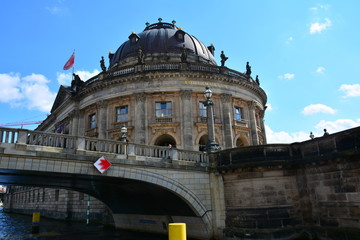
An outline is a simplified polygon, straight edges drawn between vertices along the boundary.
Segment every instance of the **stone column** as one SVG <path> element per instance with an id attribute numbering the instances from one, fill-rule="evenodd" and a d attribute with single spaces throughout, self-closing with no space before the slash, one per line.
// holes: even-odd
<path id="1" fill-rule="evenodd" d="M 257 145 L 259 144 L 258 140 L 258 136 L 256 123 L 256 119 L 255 108 L 256 104 L 255 101 L 253 101 L 248 103 L 249 109 L 249 117 L 251 132 L 251 136 L 252 145 Z"/>
<path id="2" fill-rule="evenodd" d="M 217 173 L 211 173 L 209 174 L 210 184 L 211 202 L 212 216 L 212 222 L 213 226 L 212 227 L 213 231 L 214 239 L 223 239 L 223 231 L 226 226 L 225 224 L 226 214 L 225 200 L 224 189 L 224 185 L 223 180 L 221 175 Z"/>
<path id="3" fill-rule="evenodd" d="M 181 112 L 182 122 L 181 120 L 183 137 L 182 141 L 183 143 L 183 148 L 186 150 L 194 150 L 194 145 L 193 134 L 194 136 L 193 130 L 193 126 L 194 120 L 193 122 L 192 105 L 192 100 L 191 96 L 192 94 L 192 90 L 184 90 L 180 92 L 181 96 L 182 111 Z"/>
<path id="4" fill-rule="evenodd" d="M 85 136 L 86 124 L 87 124 L 84 114 L 85 116 L 85 114 L 84 110 L 79 110 L 79 118 L 78 122 L 79 122 L 77 131 L 77 135 L 80 136 Z"/>
<path id="5" fill-rule="evenodd" d="M 72 135 L 78 136 L 79 134 L 79 123 L 80 111 L 76 109 L 72 111 L 71 111 L 68 116 L 71 121 L 71 126 L 69 130 L 69 134 Z"/>
<path id="6" fill-rule="evenodd" d="M 262 127 L 262 132 L 264 137 L 264 141 L 263 144 L 267 144 L 266 132 L 265 129 L 264 120 L 265 110 L 261 111 L 260 119 L 261 129 Z"/>
<path id="7" fill-rule="evenodd" d="M 98 110 L 97 122 L 98 126 L 98 138 L 102 139 L 106 139 L 107 137 L 107 108 L 108 104 L 104 99 L 97 104 Z"/>
<path id="8" fill-rule="evenodd" d="M 230 94 L 221 94 L 222 107 L 223 113 L 223 117 L 222 121 L 224 130 L 224 144 L 225 148 L 233 148 L 233 141 L 232 122 L 231 113 L 232 109 L 231 100 L 232 95 Z"/>
<path id="9" fill-rule="evenodd" d="M 146 127 L 145 123 L 146 119 L 145 109 L 146 95 L 145 93 L 136 93 L 135 96 L 135 125 L 134 129 L 135 137 L 135 143 L 141 144 L 145 144 L 146 142 Z"/>

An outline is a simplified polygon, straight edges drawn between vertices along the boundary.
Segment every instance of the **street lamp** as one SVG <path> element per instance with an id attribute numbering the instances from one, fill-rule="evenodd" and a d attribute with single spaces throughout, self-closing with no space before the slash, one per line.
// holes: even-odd
<path id="1" fill-rule="evenodd" d="M 121 129 L 121 134 L 122 132 L 121 139 L 124 143 L 125 142 L 127 141 L 127 137 L 126 132 L 127 134 L 127 129 L 124 124 L 123 127 Z"/>
<path id="2" fill-rule="evenodd" d="M 214 122 L 213 107 L 213 103 L 211 99 L 212 95 L 212 91 L 210 90 L 208 86 L 207 86 L 205 91 L 204 94 L 206 101 L 204 102 L 204 106 L 206 106 L 207 114 L 207 118 L 208 138 L 208 142 L 205 150 L 207 151 L 205 152 L 214 152 L 221 149 L 219 145 L 215 140 L 215 127 Z"/>

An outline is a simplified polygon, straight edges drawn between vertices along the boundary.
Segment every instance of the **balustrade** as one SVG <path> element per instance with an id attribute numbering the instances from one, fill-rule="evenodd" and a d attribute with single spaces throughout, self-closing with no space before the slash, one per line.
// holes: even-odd
<path id="1" fill-rule="evenodd" d="M 152 146 L 136 144 L 118 141 L 86 137 L 80 137 L 64 134 L 52 133 L 20 129 L 0 128 L 0 143 L 14 143 L 61 148 L 71 150 L 75 153 L 77 150 L 84 151 L 94 151 L 99 152 L 141 156 L 162 159 L 172 160 L 181 162 L 202 163 L 208 163 L 208 157 L 206 153 L 182 150 L 178 149 L 158 146 Z"/>

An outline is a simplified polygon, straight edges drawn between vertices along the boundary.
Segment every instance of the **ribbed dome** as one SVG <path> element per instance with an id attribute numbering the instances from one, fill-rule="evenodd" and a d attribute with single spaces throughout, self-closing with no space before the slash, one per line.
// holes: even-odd
<path id="1" fill-rule="evenodd" d="M 216 65 L 216 63 L 213 55 L 204 44 L 195 37 L 185 32 L 173 24 L 161 22 L 147 26 L 144 31 L 138 34 L 133 33 L 130 35 L 128 40 L 121 45 L 110 59 L 110 67 L 114 66 L 117 62 L 121 65 L 136 61 L 137 52 L 140 46 L 144 54 L 145 63 L 165 60 L 168 62 L 181 62 L 180 55 L 185 47 L 188 57 L 186 62 L 201 62 Z"/>

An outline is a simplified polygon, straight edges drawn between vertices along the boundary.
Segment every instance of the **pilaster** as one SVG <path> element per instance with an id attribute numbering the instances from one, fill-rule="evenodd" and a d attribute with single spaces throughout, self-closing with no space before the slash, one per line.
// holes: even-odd
<path id="1" fill-rule="evenodd" d="M 146 116 L 145 108 L 146 104 L 146 94 L 144 93 L 135 93 L 135 126 L 134 131 L 135 129 L 135 133 L 134 140 L 135 138 L 135 143 L 144 144 L 146 143 L 146 120 L 145 122 Z"/>
<path id="2" fill-rule="evenodd" d="M 224 130 L 224 142 L 225 148 L 233 148 L 233 140 L 232 123 L 231 112 L 232 108 L 231 103 L 232 95 L 230 94 L 225 94 L 225 93 L 220 95 L 221 101 L 222 103 L 223 117 L 222 121 Z"/>
<path id="3" fill-rule="evenodd" d="M 98 138 L 102 139 L 106 139 L 107 137 L 107 108 L 108 104 L 107 101 L 103 100 L 97 103 L 98 111 L 98 135 L 99 133 Z"/>
<path id="4" fill-rule="evenodd" d="M 252 102 L 248 102 L 249 108 L 249 115 L 250 121 L 251 135 L 252 145 L 258 145 L 259 143 L 258 139 L 258 134 L 256 124 L 256 114 L 255 110 L 256 102 L 254 101 L 250 101 Z"/>
<path id="5" fill-rule="evenodd" d="M 182 126 L 183 138 L 182 140 L 184 149 L 187 150 L 194 150 L 193 128 L 193 124 L 192 103 L 192 90 L 184 90 L 180 92 L 182 108 L 182 113 L 181 118 L 182 116 L 182 122 L 181 120 Z"/>

